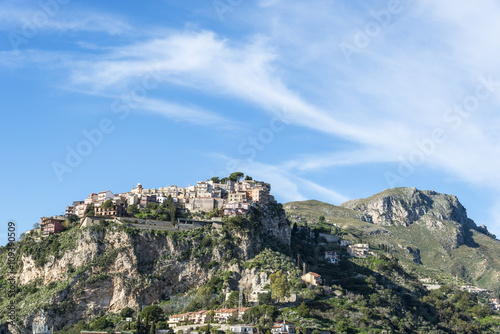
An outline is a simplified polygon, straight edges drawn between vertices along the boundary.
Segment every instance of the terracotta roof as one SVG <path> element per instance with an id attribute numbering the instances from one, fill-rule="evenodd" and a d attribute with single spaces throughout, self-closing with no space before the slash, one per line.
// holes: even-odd
<path id="1" fill-rule="evenodd" d="M 310 274 L 316 277 L 320 277 L 322 276 L 318 274 L 313 272 L 309 272 L 308 274 Z"/>

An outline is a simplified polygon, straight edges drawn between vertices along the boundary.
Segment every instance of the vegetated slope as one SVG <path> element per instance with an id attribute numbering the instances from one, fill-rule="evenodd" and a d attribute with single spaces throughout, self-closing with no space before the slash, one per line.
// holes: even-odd
<path id="1" fill-rule="evenodd" d="M 253 258 L 267 247 L 289 249 L 291 231 L 281 206 L 275 203 L 253 209 L 246 220 L 240 216 L 227 220 L 223 229 L 215 229 L 211 225 L 187 231 L 159 231 L 133 228 L 103 221 L 99 224 L 82 229 L 75 228 L 41 239 L 29 235 L 16 244 L 17 292 L 13 300 L 9 299 L 6 292 L 8 285 L 5 279 L 7 271 L 6 262 L 7 252 L 5 247 L 0 248 L 0 331 L 15 333 L 30 333 L 32 320 L 42 308 L 48 317 L 48 322 L 57 329 L 77 322 L 81 319 L 87 320 L 103 314 L 118 313 L 125 307 L 136 309 L 140 306 L 158 303 L 176 294 L 185 292 L 209 282 L 217 273 L 226 271 L 230 265 Z M 17 326 L 6 326 L 7 316 L 7 304 L 13 301 L 16 306 Z M 249 270 L 242 275 L 253 275 Z M 250 283 L 253 278 L 245 277 Z"/>
<path id="2" fill-rule="evenodd" d="M 479 228 L 467 215 L 466 211 L 455 196 L 442 194 L 432 191 L 421 191 L 414 188 L 396 188 L 386 190 L 368 198 L 349 201 L 338 206 L 316 201 L 294 202 L 286 203 L 284 207 L 292 221 L 300 221 L 299 217 L 318 221 L 322 214 L 327 224 L 335 224 L 356 241 L 369 242 L 373 248 L 386 245 L 394 255 L 407 260 L 407 264 L 429 276 L 444 279 L 456 276 L 465 282 L 469 282 L 495 290 L 500 290 L 500 242 L 491 235 L 484 226 Z"/>

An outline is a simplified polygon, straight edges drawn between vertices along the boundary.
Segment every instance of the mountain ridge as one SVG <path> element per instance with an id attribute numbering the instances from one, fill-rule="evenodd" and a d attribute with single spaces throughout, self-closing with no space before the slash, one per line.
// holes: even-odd
<path id="1" fill-rule="evenodd" d="M 430 190 L 419 190 L 415 188 L 392 188 L 363 199 L 350 200 L 337 206 L 314 200 L 284 203 L 284 207 L 290 219 L 299 223 L 298 217 L 305 218 L 301 221 L 313 220 L 318 221 L 321 215 L 325 216 L 326 222 L 350 232 L 357 241 L 369 242 L 373 245 L 386 244 L 393 247 L 393 253 L 405 260 L 413 267 L 435 273 L 461 277 L 465 281 L 469 281 L 494 290 L 500 290 L 500 242 L 483 227 L 479 227 L 468 216 L 465 208 L 454 195 L 443 194 Z"/>

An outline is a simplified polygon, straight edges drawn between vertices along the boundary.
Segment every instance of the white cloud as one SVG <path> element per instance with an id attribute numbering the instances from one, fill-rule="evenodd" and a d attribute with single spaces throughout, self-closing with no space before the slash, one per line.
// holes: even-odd
<path id="1" fill-rule="evenodd" d="M 220 160 L 227 162 L 226 166 L 231 170 L 220 171 L 220 176 L 227 175 L 237 170 L 243 172 L 247 175 L 251 175 L 254 179 L 263 180 L 272 180 L 272 193 L 285 202 L 306 200 L 315 197 L 320 200 L 330 203 L 340 204 L 350 199 L 348 196 L 342 194 L 335 190 L 308 180 L 302 177 L 298 176 L 286 166 L 282 165 L 271 165 L 253 161 L 236 159 L 220 154 L 211 154 L 211 157 Z"/>
<path id="2" fill-rule="evenodd" d="M 171 119 L 186 121 L 200 125 L 209 125 L 216 126 L 221 128 L 225 127 L 234 129 L 237 125 L 237 124 L 209 111 L 200 108 L 195 106 L 186 106 L 155 99 L 146 99 L 140 103 L 140 110 L 149 111 Z"/>
<path id="3" fill-rule="evenodd" d="M 131 26 L 123 20 L 113 15 L 83 10 L 75 11 L 67 11 L 65 6 L 55 1 L 50 5 L 45 5 L 41 1 L 36 7 L 31 4 L 22 6 L 11 2 L 3 5 L 2 11 L 0 11 L 0 30 L 8 31 L 29 39 L 41 32 L 93 32 L 106 33 L 110 35 L 118 35 L 131 32 Z"/>

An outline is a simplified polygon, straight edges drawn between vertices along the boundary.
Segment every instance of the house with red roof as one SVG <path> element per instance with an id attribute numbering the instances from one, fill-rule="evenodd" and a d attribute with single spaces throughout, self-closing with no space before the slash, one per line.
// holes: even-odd
<path id="1" fill-rule="evenodd" d="M 309 272 L 307 273 L 300 278 L 307 283 L 308 283 L 315 286 L 320 286 L 322 283 L 321 275 L 318 274 L 313 272 Z"/>
<path id="2" fill-rule="evenodd" d="M 276 334 L 296 334 L 296 330 L 295 326 L 291 323 L 287 322 L 285 320 L 282 322 L 278 322 L 274 323 L 272 330 L 271 328 L 271 333 Z"/>

